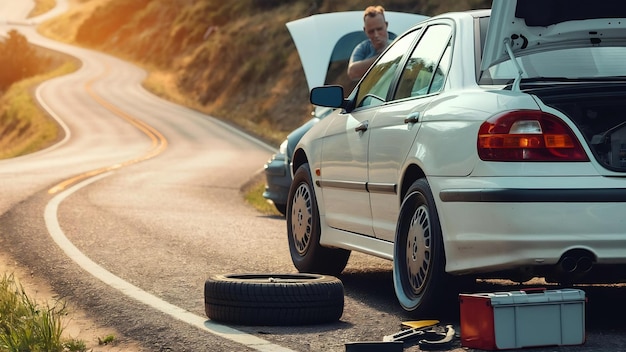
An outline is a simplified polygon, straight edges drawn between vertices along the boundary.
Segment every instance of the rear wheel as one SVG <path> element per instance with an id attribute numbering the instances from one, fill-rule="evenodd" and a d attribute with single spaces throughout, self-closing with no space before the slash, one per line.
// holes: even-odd
<path id="1" fill-rule="evenodd" d="M 286 217 L 289 247 L 292 260 L 295 266 L 300 272 L 317 273 L 337 275 L 345 268 L 351 252 L 343 249 L 328 248 L 320 245 L 320 221 L 315 193 L 308 164 L 303 164 L 296 172 L 289 192 L 287 213 Z"/>
<path id="2" fill-rule="evenodd" d="M 440 224 L 433 197 L 429 185 L 425 179 L 419 179 L 411 185 L 402 203 L 396 230 L 394 250 L 393 271 L 394 288 L 400 304 L 405 310 L 420 313 L 431 313 L 440 307 L 443 296 L 447 296 L 446 283 L 448 276 L 445 272 L 445 255 Z"/>

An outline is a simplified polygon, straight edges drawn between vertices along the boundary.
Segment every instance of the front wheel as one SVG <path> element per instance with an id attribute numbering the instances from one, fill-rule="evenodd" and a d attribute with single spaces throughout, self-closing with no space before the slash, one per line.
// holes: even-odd
<path id="1" fill-rule="evenodd" d="M 345 268 L 351 252 L 343 249 L 328 248 L 320 245 L 320 221 L 315 193 L 308 164 L 303 164 L 296 171 L 289 193 L 287 215 L 286 217 L 289 247 L 293 265 L 301 272 L 337 275 Z"/>
<path id="2" fill-rule="evenodd" d="M 417 313 L 432 313 L 441 306 L 446 287 L 445 258 L 441 229 L 435 203 L 428 182 L 424 179 L 419 179 L 411 185 L 402 203 L 396 228 L 393 265 L 393 277 L 395 292 L 400 304 L 405 310 Z"/>

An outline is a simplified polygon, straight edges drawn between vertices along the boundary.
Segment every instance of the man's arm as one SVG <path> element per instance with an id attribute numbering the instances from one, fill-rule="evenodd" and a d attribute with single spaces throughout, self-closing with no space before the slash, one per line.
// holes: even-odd
<path id="1" fill-rule="evenodd" d="M 350 61 L 348 68 L 347 73 L 350 79 L 356 80 L 360 79 L 374 62 L 377 59 L 378 55 L 359 61 Z"/>

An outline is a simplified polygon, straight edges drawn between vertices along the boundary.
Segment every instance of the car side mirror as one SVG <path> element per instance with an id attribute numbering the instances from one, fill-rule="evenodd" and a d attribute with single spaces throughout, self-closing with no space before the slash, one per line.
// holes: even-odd
<path id="1" fill-rule="evenodd" d="M 310 95 L 310 102 L 314 105 L 333 108 L 338 108 L 343 107 L 344 99 L 343 87 L 339 85 L 328 85 L 326 86 L 316 87 L 311 90 Z"/>

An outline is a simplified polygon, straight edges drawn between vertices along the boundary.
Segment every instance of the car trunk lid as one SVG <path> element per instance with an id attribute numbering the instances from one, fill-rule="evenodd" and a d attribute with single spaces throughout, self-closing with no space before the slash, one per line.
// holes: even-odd
<path id="1" fill-rule="evenodd" d="M 494 0 L 480 68 L 485 74 L 488 69 L 506 61 L 517 63 L 518 77 L 508 83 L 504 89 L 516 90 L 533 95 L 544 109 L 548 106 L 559 111 L 576 126 L 598 163 L 602 168 L 601 173 L 605 175 L 618 175 L 626 173 L 626 113 L 626 71 L 622 63 L 622 52 L 615 47 L 626 47 L 626 2 L 607 0 L 586 1 L 580 0 Z M 542 71 L 530 63 L 543 61 Z M 575 52 L 580 54 L 576 58 L 564 56 Z M 544 58 L 555 61 L 548 68 Z"/>
<path id="2" fill-rule="evenodd" d="M 481 67 L 483 71 L 495 64 L 510 59 L 510 55 L 517 57 L 533 53 L 566 48 L 584 47 L 598 45 L 615 45 L 624 46 L 626 42 L 624 17 L 626 17 L 626 2 L 611 0 L 598 0 L 594 1 L 582 0 L 493 0 L 491 16 L 484 49 Z"/>

